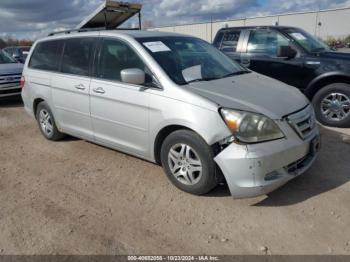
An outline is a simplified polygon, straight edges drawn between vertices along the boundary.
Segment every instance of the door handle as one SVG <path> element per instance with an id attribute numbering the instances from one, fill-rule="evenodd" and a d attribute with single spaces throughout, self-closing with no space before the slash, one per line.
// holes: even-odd
<path id="1" fill-rule="evenodd" d="M 95 88 L 92 90 L 96 93 L 100 94 L 104 94 L 105 92 L 105 90 L 101 87 L 97 87 L 99 88 Z"/>
<path id="2" fill-rule="evenodd" d="M 86 89 L 84 85 L 82 84 L 77 84 L 79 85 L 75 85 L 74 87 L 79 90 L 85 90 Z"/>

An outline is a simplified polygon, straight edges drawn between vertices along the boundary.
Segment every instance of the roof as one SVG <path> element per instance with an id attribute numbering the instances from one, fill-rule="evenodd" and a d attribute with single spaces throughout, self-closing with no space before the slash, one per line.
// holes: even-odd
<path id="1" fill-rule="evenodd" d="M 77 29 L 75 30 L 69 30 L 52 33 L 46 38 L 45 39 L 56 39 L 73 37 L 82 36 L 86 36 L 107 35 L 126 35 L 135 38 L 158 37 L 184 36 L 183 34 L 155 31 L 132 30 L 98 30 L 100 29 L 92 30 Z"/>
<path id="2" fill-rule="evenodd" d="M 262 26 L 241 26 L 225 27 L 220 29 L 219 31 L 222 31 L 234 29 L 248 29 L 265 28 L 280 29 L 299 29 L 299 30 L 301 29 L 296 27 L 290 26 L 273 26 L 266 25 Z"/>
<path id="3" fill-rule="evenodd" d="M 140 12 L 142 8 L 142 4 L 134 4 L 123 2 L 118 2 L 110 0 L 107 0 L 99 6 L 93 13 L 88 16 L 78 25 L 77 25 L 76 29 L 93 28 L 107 28 L 111 29 L 116 28 L 122 24 L 127 20 Z"/>
<path id="4" fill-rule="evenodd" d="M 128 35 L 134 38 L 138 38 L 155 37 L 169 37 L 174 36 L 172 37 L 181 36 L 185 36 L 182 34 L 180 34 L 168 32 L 153 31 L 135 30 L 109 30 L 105 31 L 101 31 L 101 35 L 102 34 L 105 32 L 111 33 L 109 32 L 120 34 Z"/>

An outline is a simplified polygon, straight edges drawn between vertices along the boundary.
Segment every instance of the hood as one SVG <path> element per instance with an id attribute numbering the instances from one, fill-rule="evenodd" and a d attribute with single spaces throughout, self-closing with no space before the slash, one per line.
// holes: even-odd
<path id="1" fill-rule="evenodd" d="M 7 64 L 0 64 L 0 75 L 18 74 L 22 74 L 23 68 L 23 64 L 17 63 L 11 63 Z"/>
<path id="2" fill-rule="evenodd" d="M 350 62 L 350 53 L 340 52 L 321 52 L 319 55 L 320 57 L 334 59 L 341 59 L 346 60 Z"/>
<path id="3" fill-rule="evenodd" d="M 306 106 L 309 102 L 305 96 L 296 88 L 287 85 L 283 83 L 265 76 L 252 72 L 252 73 L 206 82 L 195 82 L 185 86 L 189 88 L 189 90 L 214 102 L 223 107 L 253 112 L 263 114 L 273 119 L 281 119 L 282 117 L 299 110 Z"/>

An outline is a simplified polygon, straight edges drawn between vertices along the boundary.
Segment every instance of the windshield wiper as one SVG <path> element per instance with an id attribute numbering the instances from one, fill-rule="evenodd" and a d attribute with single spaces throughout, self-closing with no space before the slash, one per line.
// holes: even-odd
<path id="1" fill-rule="evenodd" d="M 245 74 L 250 73 L 252 72 L 248 70 L 241 70 L 239 71 L 234 72 L 224 75 L 225 76 L 215 77 L 208 78 L 194 79 L 186 82 L 189 84 L 190 83 L 196 82 L 209 81 L 221 79 L 233 76 Z"/>
<path id="2" fill-rule="evenodd" d="M 233 72 L 228 74 L 221 77 L 219 78 L 225 78 L 233 76 L 245 74 L 250 73 L 252 72 L 248 70 L 241 70 L 239 71 Z"/>
<path id="3" fill-rule="evenodd" d="M 311 50 L 312 54 L 313 53 L 321 52 L 326 50 L 326 48 L 322 47 L 318 48 L 316 48 Z"/>
<path id="4" fill-rule="evenodd" d="M 209 81 L 219 79 L 217 78 L 213 77 L 211 78 L 207 78 L 195 79 L 188 81 L 187 80 L 187 84 L 195 82 Z"/>

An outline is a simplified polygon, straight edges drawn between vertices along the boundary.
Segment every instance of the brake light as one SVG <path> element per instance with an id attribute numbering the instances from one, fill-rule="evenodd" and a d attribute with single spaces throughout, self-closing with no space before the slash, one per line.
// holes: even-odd
<path id="1" fill-rule="evenodd" d="M 22 76 L 20 82 L 20 86 L 23 90 L 25 83 L 25 78 L 26 77 Z"/>

